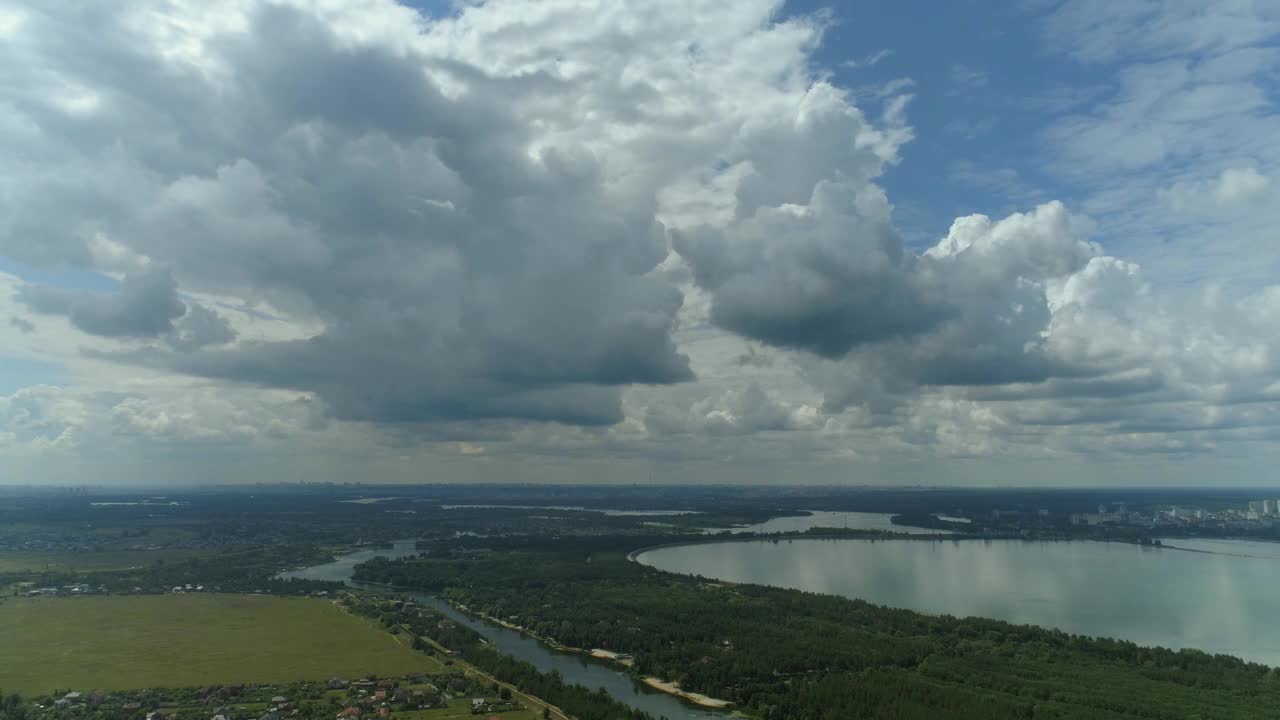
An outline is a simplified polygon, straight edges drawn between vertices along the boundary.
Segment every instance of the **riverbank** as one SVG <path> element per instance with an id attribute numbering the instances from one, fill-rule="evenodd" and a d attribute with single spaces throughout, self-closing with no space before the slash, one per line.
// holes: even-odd
<path id="1" fill-rule="evenodd" d="M 1280 556 L 1264 555 L 1257 555 L 1246 553 L 1238 553 L 1201 549 L 1169 544 L 1160 541 L 1160 544 L 1153 546 L 1162 549 L 1174 550 L 1185 552 L 1241 558 L 1272 560 L 1280 560 Z M 1206 540 L 1222 542 L 1221 540 L 1200 538 L 1173 538 L 1172 542 L 1178 542 L 1182 540 Z M 1251 540 L 1247 542 L 1257 542 L 1274 544 L 1280 549 L 1280 543 L 1268 540 Z"/>
<path id="2" fill-rule="evenodd" d="M 574 720 L 571 716 L 559 707 L 541 698 L 524 691 L 514 684 L 500 679 L 493 675 L 458 657 L 452 648 L 446 648 L 432 638 L 414 633 L 412 628 L 402 623 L 396 623 L 396 627 L 406 636 L 426 644 L 449 659 L 466 673 L 472 673 L 485 679 L 496 686 L 507 688 L 515 696 L 524 699 L 529 706 L 534 708 L 541 707 L 558 720 Z M 369 600 L 358 593 L 349 592 L 345 593 L 356 602 L 363 604 L 370 604 Z M 365 583 L 380 585 L 380 583 Z"/>
<path id="3" fill-rule="evenodd" d="M 803 540 L 938 541 L 972 542 L 977 541 L 1017 541 L 1027 543 L 1113 543 L 1153 548 L 1226 555 L 1232 554 L 1174 546 L 1166 543 L 1142 543 L 1143 538 L 1111 537 L 1037 536 L 1030 537 L 1012 533 L 979 534 L 975 533 L 929 534 L 914 534 L 879 531 L 851 531 L 832 532 L 812 531 L 764 534 L 743 534 L 727 536 L 692 537 L 671 542 L 647 546 L 630 551 L 626 555 L 627 561 L 638 562 L 639 556 L 652 551 L 674 548 L 715 544 Z M 1202 540 L 1268 542 L 1251 538 L 1195 536 L 1186 538 L 1170 538 L 1175 542 L 1181 539 Z M 1240 557 L 1267 557 L 1240 555 Z"/>
<path id="4" fill-rule="evenodd" d="M 597 648 L 588 650 L 564 645 L 552 639 L 537 634 L 522 626 L 475 611 L 466 606 L 444 599 L 454 609 L 468 615 L 522 634 L 541 643 L 551 649 L 561 652 L 586 656 L 614 663 L 633 671 L 636 663 L 630 655 Z M 733 702 L 682 690 L 676 682 L 663 680 L 656 677 L 645 677 L 640 680 L 649 688 L 677 697 L 689 703 L 706 709 L 725 710 L 733 707 Z"/>
<path id="5" fill-rule="evenodd" d="M 436 607 L 438 611 L 456 613 L 455 620 L 461 623 L 482 623 L 493 632 L 508 631 L 537 647 L 537 651 L 549 658 L 559 656 L 575 665 L 590 665 L 592 669 L 585 671 L 587 678 L 578 677 L 573 670 L 555 666 L 556 660 L 545 661 L 520 655 L 520 651 L 509 648 L 501 651 L 533 664 L 545 672 L 553 669 L 587 687 L 609 687 L 609 694 L 615 699 L 657 717 L 696 717 L 702 720 L 710 720 L 720 716 L 708 708 L 697 711 L 691 710 L 699 706 L 676 694 L 645 686 L 644 699 L 631 697 L 644 682 L 634 672 L 635 661 L 601 648 L 597 654 L 591 650 L 567 646 L 531 632 L 516 623 L 487 616 L 437 596 L 426 595 L 412 589 L 385 583 L 352 580 L 352 575 L 355 563 L 366 560 L 364 552 L 374 552 L 366 548 L 351 555 L 337 557 L 334 564 L 340 567 L 314 566 L 290 574 L 306 577 L 310 575 L 306 570 L 320 570 L 322 575 L 346 583 L 354 589 L 362 589 L 378 593 L 406 593 Z M 505 641 L 484 637 L 481 642 L 498 647 Z M 583 662 L 584 656 L 595 662 Z M 484 635 L 483 629 L 472 628 Z"/>
<path id="6" fill-rule="evenodd" d="M 690 692 L 680 689 L 677 683 L 665 681 L 655 677 L 646 677 L 643 681 L 646 686 L 667 693 L 674 695 L 701 707 L 711 709 L 726 710 L 732 708 L 733 702 L 714 698 L 698 693 Z"/>
<path id="7" fill-rule="evenodd" d="M 629 655 L 597 648 L 591 650 L 589 654 L 595 658 L 613 661 L 624 666 L 629 668 L 634 667 L 634 659 Z"/>

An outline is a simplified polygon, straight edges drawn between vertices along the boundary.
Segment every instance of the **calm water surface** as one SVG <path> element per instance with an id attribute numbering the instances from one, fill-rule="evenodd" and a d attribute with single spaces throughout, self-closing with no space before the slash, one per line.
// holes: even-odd
<path id="1" fill-rule="evenodd" d="M 480 504 L 444 504 L 439 507 L 444 510 L 465 509 L 484 509 L 488 508 L 499 509 L 552 510 L 600 513 L 609 516 L 635 516 L 639 517 L 654 516 L 674 516 L 702 514 L 702 511 L 688 510 L 623 510 L 577 506 L 547 505 Z"/>
<path id="2" fill-rule="evenodd" d="M 893 524 L 890 519 L 893 515 L 885 513 L 845 512 L 814 511 L 807 516 L 773 518 L 765 522 L 728 529 L 733 533 L 786 533 L 803 532 L 815 527 L 887 531 L 908 534 L 952 534 L 951 531 L 920 528 Z M 725 532 L 723 528 L 706 529 L 708 533 Z"/>
<path id="3" fill-rule="evenodd" d="M 409 593 L 417 601 L 428 604 L 460 623 L 476 631 L 492 643 L 497 650 L 534 665 L 544 672 L 558 671 L 567 682 L 580 684 L 591 689 L 603 688 L 615 699 L 658 718 L 673 720 L 726 720 L 727 714 L 696 709 L 671 696 L 649 690 L 626 675 L 598 661 L 589 660 L 583 655 L 553 651 L 535 640 L 510 629 L 472 618 L 456 610 L 443 601 L 431 596 Z M 282 573 L 281 577 L 335 581 L 358 585 L 351 581 L 354 565 L 379 556 L 394 558 L 418 554 L 414 539 L 395 542 L 392 548 L 363 550 L 339 557 L 333 562 Z"/>
<path id="4" fill-rule="evenodd" d="M 1167 539 L 1166 543 L 1199 551 L 1151 548 L 1119 543 L 950 540 L 801 540 L 741 541 L 662 548 L 640 554 L 636 560 L 666 571 L 840 595 L 924 612 L 985 617 L 1058 628 L 1075 633 L 1123 638 L 1142 644 L 1224 653 L 1280 666 L 1280 543 Z"/>

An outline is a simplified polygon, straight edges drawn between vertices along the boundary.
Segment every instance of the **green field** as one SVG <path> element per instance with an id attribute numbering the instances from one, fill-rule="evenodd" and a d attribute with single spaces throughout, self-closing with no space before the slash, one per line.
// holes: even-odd
<path id="1" fill-rule="evenodd" d="M 78 690 L 197 686 L 216 683 L 271 682 L 337 677 L 350 678 L 368 674 L 397 675 L 412 671 L 431 672 L 441 668 L 437 661 L 416 652 L 369 621 L 349 615 L 327 600 L 243 595 L 192 594 L 153 596 L 108 596 L 55 599 L 13 599 L 0 602 L 0 689 L 31 695 L 59 689 Z"/>
<path id="2" fill-rule="evenodd" d="M 194 558 L 209 557 L 217 551 L 198 549 L 167 549 L 163 550 L 110 550 L 95 552 L 0 552 L 0 572 L 63 571 L 97 571 L 120 570 L 149 565 L 158 562 L 178 562 Z"/>

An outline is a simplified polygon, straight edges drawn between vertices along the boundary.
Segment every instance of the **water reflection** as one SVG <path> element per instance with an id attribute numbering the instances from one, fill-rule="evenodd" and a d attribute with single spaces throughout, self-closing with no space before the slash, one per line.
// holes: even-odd
<path id="1" fill-rule="evenodd" d="M 1280 581 L 1280 560 L 1143 547 L 1126 544 L 1086 542 L 829 540 L 804 539 L 778 542 L 749 541 L 664 548 L 643 553 L 638 560 L 663 570 L 854 597 L 885 605 L 960 616 L 979 616 L 1059 628 L 1076 633 L 1124 638 L 1142 644 L 1225 653 L 1280 666 L 1280 623 L 1274 622 L 1280 603 L 1274 591 Z M 1247 545 L 1235 548 L 1242 555 L 1259 552 Z M 1269 553 L 1280 556 L 1280 546 L 1272 546 Z"/>

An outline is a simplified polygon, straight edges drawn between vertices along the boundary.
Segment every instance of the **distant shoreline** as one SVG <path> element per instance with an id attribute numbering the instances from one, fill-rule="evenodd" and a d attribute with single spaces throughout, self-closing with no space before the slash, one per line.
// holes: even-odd
<path id="1" fill-rule="evenodd" d="M 647 546 L 628 552 L 626 556 L 627 561 L 637 562 L 637 556 L 647 552 L 678 547 L 737 542 L 756 542 L 778 540 L 801 540 L 805 539 L 826 540 L 907 540 L 911 541 L 962 540 L 986 539 L 991 540 L 1026 540 L 1019 537 L 996 537 L 957 533 L 949 534 L 926 534 L 900 533 L 891 531 L 867 530 L 865 535 L 858 535 L 839 533 L 827 534 L 803 532 L 795 532 L 764 534 L 740 534 L 727 537 L 715 535 Z"/>
<path id="2" fill-rule="evenodd" d="M 930 535 L 885 532 L 881 534 L 861 536 L 837 534 L 788 533 L 741 535 L 729 537 L 714 536 L 703 539 L 693 538 L 643 547 L 627 553 L 626 560 L 637 563 L 640 555 L 653 551 L 672 548 L 711 544 L 741 542 L 759 542 L 779 540 L 847 540 L 870 541 L 972 541 L 979 540 L 1052 543 L 1050 542 L 1069 542 L 1116 543 L 1156 549 L 1164 549 L 1203 554 L 1258 559 L 1280 560 L 1280 556 L 1268 556 L 1216 551 L 1184 547 L 1163 542 L 1158 545 L 1144 545 L 1136 539 L 1122 538 L 1029 538 L 1018 536 L 993 536 L 961 533 L 942 535 Z M 1185 537 L 1181 538 L 1168 538 L 1169 543 L 1185 540 L 1199 540 L 1225 542 L 1267 542 L 1280 546 L 1280 542 L 1265 539 L 1226 537 L 1218 538 Z"/>

